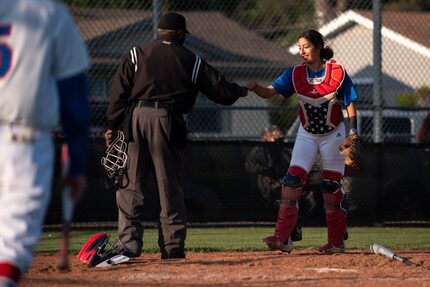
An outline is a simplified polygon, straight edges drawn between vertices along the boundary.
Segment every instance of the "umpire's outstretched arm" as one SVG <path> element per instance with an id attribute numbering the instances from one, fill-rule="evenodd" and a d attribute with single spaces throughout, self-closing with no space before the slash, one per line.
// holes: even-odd
<path id="1" fill-rule="evenodd" d="M 219 104 L 226 105 L 231 105 L 236 102 L 238 98 L 246 96 L 248 91 L 246 87 L 243 87 L 235 83 L 227 81 L 224 76 L 220 73 L 213 67 L 203 60 L 202 61 L 202 66 L 201 71 L 197 80 L 196 84 L 200 91 L 206 95 L 209 99 Z"/>

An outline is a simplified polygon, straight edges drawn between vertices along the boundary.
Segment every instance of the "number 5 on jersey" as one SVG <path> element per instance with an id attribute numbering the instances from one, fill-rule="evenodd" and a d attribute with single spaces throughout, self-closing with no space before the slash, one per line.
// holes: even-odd
<path id="1" fill-rule="evenodd" d="M 10 69 L 11 68 L 12 58 L 12 51 L 10 47 L 6 42 L 8 36 L 10 36 L 11 30 L 11 24 L 5 25 L 0 24 L 0 78 L 4 77 Z"/>

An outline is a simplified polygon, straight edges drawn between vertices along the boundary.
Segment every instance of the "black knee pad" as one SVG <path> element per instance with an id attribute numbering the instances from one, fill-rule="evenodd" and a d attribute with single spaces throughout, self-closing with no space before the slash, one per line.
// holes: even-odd
<path id="1" fill-rule="evenodd" d="M 341 203 L 343 196 L 342 192 L 340 192 L 340 183 L 336 181 L 327 180 L 323 180 L 321 184 L 321 190 L 323 194 L 324 201 L 324 205 L 326 209 L 329 208 L 331 209 L 336 208 L 341 208 Z"/>
<path id="2" fill-rule="evenodd" d="M 339 182 L 327 180 L 323 180 L 323 181 L 321 184 L 321 191 L 324 193 L 333 193 L 339 190 L 340 186 Z"/>
<path id="3" fill-rule="evenodd" d="M 283 179 L 283 185 L 290 188 L 299 188 L 303 186 L 303 180 L 298 176 L 292 175 L 287 173 L 287 174 Z"/>

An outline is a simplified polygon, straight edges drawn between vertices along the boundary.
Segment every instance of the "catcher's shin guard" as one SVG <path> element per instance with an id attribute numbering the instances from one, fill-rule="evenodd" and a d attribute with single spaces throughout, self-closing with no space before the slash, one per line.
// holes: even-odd
<path id="1" fill-rule="evenodd" d="M 324 179 L 322 185 L 322 189 L 326 213 L 326 219 L 328 235 L 328 242 L 339 248 L 343 243 L 345 236 L 347 226 L 346 217 L 346 210 L 342 208 L 341 202 L 345 198 L 341 190 L 341 185 L 340 183 L 342 178 L 342 174 L 329 171 L 323 171 L 323 177 Z"/>
<path id="2" fill-rule="evenodd" d="M 297 202 L 300 198 L 302 192 L 301 188 L 297 188 L 293 189 L 288 187 L 283 187 L 281 193 L 281 200 L 280 207 L 278 213 L 278 217 L 277 222 L 275 228 L 275 233 L 281 242 L 285 242 L 295 228 L 298 218 L 298 211 Z"/>
<path id="3" fill-rule="evenodd" d="M 281 198 L 277 222 L 275 228 L 275 235 L 280 242 L 286 242 L 295 228 L 298 220 L 298 202 L 301 196 L 305 179 L 307 174 L 304 170 L 298 167 L 290 167 L 287 174 L 284 178 L 281 193 Z M 266 242 L 268 240 L 262 240 Z"/>
<path id="4" fill-rule="evenodd" d="M 300 218 L 299 216 L 295 227 L 290 236 L 292 241 L 301 241 L 302 239 L 302 227 L 300 222 Z"/>

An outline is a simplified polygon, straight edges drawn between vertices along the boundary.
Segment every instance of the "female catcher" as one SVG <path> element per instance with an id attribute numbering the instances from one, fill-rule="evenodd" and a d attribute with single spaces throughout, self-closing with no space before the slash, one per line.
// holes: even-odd
<path id="1" fill-rule="evenodd" d="M 347 226 L 345 209 L 343 203 L 344 196 L 342 188 L 342 181 L 345 169 L 345 163 L 355 167 L 359 156 L 359 144 L 357 132 L 356 109 L 353 102 L 358 98 L 356 90 L 350 78 L 342 66 L 331 59 L 334 51 L 329 47 L 324 47 L 324 41 L 322 36 L 318 31 L 309 30 L 300 34 L 298 38 L 299 55 L 305 60 L 302 64 L 290 68 L 282 74 L 270 85 L 265 87 L 255 82 L 247 83 L 247 88 L 263 98 L 269 98 L 281 93 L 285 98 L 297 93 L 298 109 L 299 116 L 301 123 L 293 150 L 291 162 L 286 175 L 283 180 L 281 195 L 281 202 L 274 234 L 263 239 L 270 249 L 291 252 L 293 248 L 290 236 L 296 225 L 298 218 L 298 202 L 300 198 L 309 172 L 318 154 L 320 155 L 323 172 L 321 187 L 323 194 L 328 232 L 328 242 L 318 250 L 327 253 L 340 253 L 345 251 L 344 238 Z M 349 133 L 347 134 L 343 119 L 342 106 L 346 107 L 349 120 Z"/>

